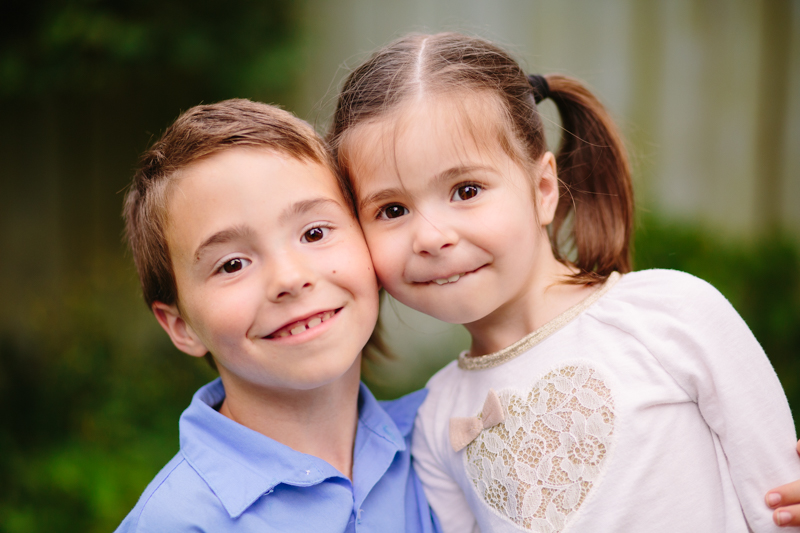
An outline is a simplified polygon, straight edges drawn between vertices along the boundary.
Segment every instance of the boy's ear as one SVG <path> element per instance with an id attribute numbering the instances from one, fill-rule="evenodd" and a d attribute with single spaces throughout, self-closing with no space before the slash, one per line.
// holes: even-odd
<path id="1" fill-rule="evenodd" d="M 559 197 L 559 191 L 556 164 L 556 158 L 552 152 L 548 151 L 540 158 L 539 165 L 541 169 L 541 174 L 537 187 L 537 193 L 538 201 L 537 212 L 540 222 L 544 226 L 548 225 L 553 221 L 558 203 Z"/>
<path id="2" fill-rule="evenodd" d="M 152 310 L 157 320 L 161 326 L 169 336 L 175 346 L 183 352 L 196 357 L 203 357 L 208 351 L 208 350 L 187 322 L 182 317 L 176 305 L 168 305 L 157 301 L 152 304 Z"/>

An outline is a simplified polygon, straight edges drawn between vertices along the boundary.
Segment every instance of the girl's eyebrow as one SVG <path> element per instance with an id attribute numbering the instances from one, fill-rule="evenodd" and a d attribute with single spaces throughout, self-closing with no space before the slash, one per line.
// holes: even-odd
<path id="1" fill-rule="evenodd" d="M 436 185 L 446 184 L 465 174 L 469 174 L 478 171 L 493 171 L 491 167 L 476 165 L 466 165 L 453 167 L 441 172 L 431 179 Z M 381 190 L 367 196 L 358 202 L 358 206 L 359 212 L 371 205 L 382 203 L 384 201 L 405 194 L 401 188 L 394 187 Z"/>
<path id="2" fill-rule="evenodd" d="M 358 210 L 360 211 L 371 205 L 379 204 L 386 200 L 398 197 L 403 194 L 402 189 L 394 187 L 394 188 L 383 189 L 368 196 L 358 202 Z"/>
<path id="3" fill-rule="evenodd" d="M 463 166 L 453 167 L 442 172 L 435 176 L 433 179 L 437 184 L 445 184 L 464 174 L 469 174 L 478 171 L 492 171 L 491 167 L 480 165 L 467 165 Z"/>

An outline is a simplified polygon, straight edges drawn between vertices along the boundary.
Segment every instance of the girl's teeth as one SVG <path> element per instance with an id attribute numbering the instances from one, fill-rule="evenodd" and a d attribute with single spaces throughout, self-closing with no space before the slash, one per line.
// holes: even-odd
<path id="1" fill-rule="evenodd" d="M 308 328 L 312 328 L 322 323 L 322 318 L 318 317 L 316 317 L 311 319 L 308 323 Z"/>
<path id="2" fill-rule="evenodd" d="M 305 325 L 301 324 L 291 329 L 290 332 L 292 335 L 296 335 L 303 332 L 307 329 Z"/>
<path id="3" fill-rule="evenodd" d="M 439 285 L 441 285 L 454 282 L 458 280 L 464 274 L 455 274 L 447 278 L 442 278 L 433 280 Z"/>
<path id="4" fill-rule="evenodd" d="M 286 337 L 290 335 L 290 333 L 289 332 L 284 330 L 284 331 L 279 332 L 276 336 L 279 337 Z"/>

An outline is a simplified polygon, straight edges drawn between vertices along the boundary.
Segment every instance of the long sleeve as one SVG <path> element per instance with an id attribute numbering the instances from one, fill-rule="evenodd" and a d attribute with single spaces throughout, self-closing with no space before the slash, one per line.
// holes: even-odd
<path id="1" fill-rule="evenodd" d="M 652 354 L 677 383 L 697 404 L 704 421 L 718 437 L 737 496 L 749 526 L 755 531 L 778 531 L 764 502 L 764 495 L 770 488 L 800 478 L 800 464 L 794 452 L 796 438 L 791 413 L 779 381 L 767 357 L 745 323 L 723 296 L 710 285 L 696 278 L 675 272 L 669 279 L 673 284 L 664 286 L 658 298 L 633 299 L 630 303 L 640 315 L 651 312 L 660 315 L 647 321 L 647 327 L 631 327 L 631 333 L 646 345 Z M 687 445 L 691 445 L 692 436 L 687 434 Z"/>

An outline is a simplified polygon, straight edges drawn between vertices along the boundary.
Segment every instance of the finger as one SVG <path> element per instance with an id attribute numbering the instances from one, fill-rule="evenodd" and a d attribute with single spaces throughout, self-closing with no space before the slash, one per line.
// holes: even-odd
<path id="1" fill-rule="evenodd" d="M 774 511 L 773 516 L 774 522 L 779 526 L 785 527 L 792 526 L 800 526 L 800 504 L 786 507 L 782 507 Z"/>
<path id="2" fill-rule="evenodd" d="M 800 480 L 795 481 L 770 490 L 766 495 L 765 500 L 768 506 L 773 509 L 781 507 L 793 506 L 800 503 Z"/>

